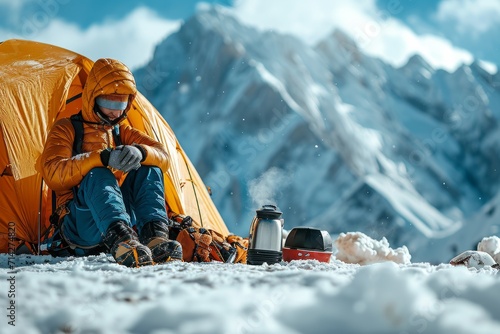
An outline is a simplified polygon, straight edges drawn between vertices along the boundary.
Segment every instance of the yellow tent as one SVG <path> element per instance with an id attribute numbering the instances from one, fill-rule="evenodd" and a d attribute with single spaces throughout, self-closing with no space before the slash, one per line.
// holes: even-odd
<path id="1" fill-rule="evenodd" d="M 49 224 L 48 218 L 52 212 L 51 197 L 48 190 L 35 166 L 41 154 L 49 130 L 56 120 L 77 113 L 81 107 L 81 92 L 93 62 L 82 55 L 51 45 L 36 42 L 20 40 L 8 40 L 0 44 L 0 252 L 9 252 L 23 242 L 35 245 Z M 229 232 L 211 199 L 203 182 L 178 142 L 173 131 L 160 114 L 143 95 L 139 93 L 129 113 L 128 121 L 131 125 L 163 143 L 167 147 L 172 160 L 169 172 L 164 175 L 166 200 L 173 211 L 189 215 L 194 219 L 196 225 L 212 229 L 226 236 Z"/>

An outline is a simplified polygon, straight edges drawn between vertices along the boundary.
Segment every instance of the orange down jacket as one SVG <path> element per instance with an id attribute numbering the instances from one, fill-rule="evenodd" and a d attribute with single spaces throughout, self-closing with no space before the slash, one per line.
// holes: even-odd
<path id="1" fill-rule="evenodd" d="M 95 62 L 88 76 L 82 95 L 82 115 L 84 120 L 98 124 L 84 123 L 84 134 L 82 148 L 83 153 L 72 157 L 72 152 L 75 134 L 73 126 L 69 118 L 60 119 L 53 126 L 48 135 L 42 156 L 42 175 L 49 188 L 56 192 L 58 208 L 73 198 L 72 188 L 80 184 L 84 176 L 92 169 L 96 167 L 103 167 L 99 154 L 105 149 L 116 147 L 112 133 L 112 126 L 104 125 L 94 111 L 94 101 L 97 96 L 105 94 L 129 94 L 129 103 L 126 112 L 130 107 L 137 93 L 135 81 L 131 72 L 125 65 L 118 61 L 110 59 L 100 59 Z M 123 145 L 140 144 L 146 153 L 146 157 L 142 164 L 158 166 L 165 172 L 169 165 L 169 156 L 164 146 L 150 137 L 126 124 L 122 121 L 120 125 L 120 137 Z M 124 175 L 121 171 L 113 170 L 115 176 L 120 183 Z"/>

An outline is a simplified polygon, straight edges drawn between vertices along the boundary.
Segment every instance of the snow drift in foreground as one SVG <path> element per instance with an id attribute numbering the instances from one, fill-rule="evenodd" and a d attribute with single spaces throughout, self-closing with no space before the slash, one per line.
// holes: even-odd
<path id="1" fill-rule="evenodd" d="M 258 266 L 212 263 L 177 263 L 132 269 L 115 264 L 111 257 L 105 255 L 77 258 L 53 258 L 49 256 L 18 256 L 0 255 L 0 303 L 5 313 L 0 325 L 0 333 L 287 333 L 500 333 L 500 282 L 497 277 L 497 270 L 488 266 L 480 269 L 445 264 L 434 266 L 427 263 L 410 263 L 406 253 L 402 252 L 403 265 L 389 262 L 366 265 L 348 264 L 333 257 L 328 264 L 310 260 Z M 352 244 L 344 239 L 348 256 L 365 254 L 367 259 L 357 258 L 367 263 L 374 260 L 374 250 L 393 256 L 393 252 L 387 244 L 370 240 L 361 234 L 351 233 Z M 15 303 L 15 327 L 8 324 L 8 307 Z M 492 238 L 485 241 L 486 251 L 493 251 L 496 244 Z M 14 269 L 9 269 L 9 261 L 14 261 Z M 8 294 L 9 289 L 14 290 L 15 296 Z"/>

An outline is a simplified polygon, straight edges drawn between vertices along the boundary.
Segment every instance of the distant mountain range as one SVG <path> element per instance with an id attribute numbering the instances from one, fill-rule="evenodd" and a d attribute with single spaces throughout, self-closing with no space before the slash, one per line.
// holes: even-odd
<path id="1" fill-rule="evenodd" d="M 326 229 L 332 234 L 358 230 L 378 239 L 385 236 L 393 247 L 407 245 L 415 261 L 446 262 L 459 251 L 472 248 L 483 237 L 497 232 L 496 222 L 485 213 L 485 207 L 495 207 L 499 184 L 500 150 L 500 75 L 489 73 L 479 61 L 461 67 L 452 73 L 434 69 L 419 56 L 412 57 L 404 67 L 397 68 L 362 53 L 353 40 L 340 31 L 334 31 L 314 48 L 291 36 L 268 31 L 260 31 L 242 24 L 226 8 L 211 7 L 201 10 L 158 45 L 151 63 L 135 72 L 139 89 L 158 109 L 173 128 L 181 144 L 207 185 L 212 188 L 214 200 L 231 232 L 246 236 L 255 210 L 263 204 L 274 202 L 282 209 L 286 228 L 305 224 Z"/>

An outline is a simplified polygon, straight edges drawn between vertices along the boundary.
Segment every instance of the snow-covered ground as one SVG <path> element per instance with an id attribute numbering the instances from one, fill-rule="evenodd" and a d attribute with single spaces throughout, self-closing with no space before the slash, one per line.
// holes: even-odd
<path id="1" fill-rule="evenodd" d="M 0 303 L 2 311 L 0 333 L 284 333 L 500 333 L 500 281 L 496 270 L 488 266 L 480 269 L 444 264 L 434 266 L 427 263 L 408 263 L 406 255 L 401 257 L 406 264 L 387 262 L 362 265 L 345 263 L 332 256 L 330 263 L 322 263 L 312 260 L 257 266 L 214 263 L 173 263 L 137 269 L 131 269 L 115 264 L 111 257 L 104 255 L 80 258 L 53 258 L 49 256 L 15 256 L 15 270 L 9 268 L 9 254 L 0 254 Z M 355 254 L 366 254 L 365 263 L 376 258 L 380 261 L 380 253 L 394 254 L 384 242 L 373 241 L 371 254 L 364 249 L 369 240 L 359 233 L 357 247 L 349 247 Z M 15 302 L 15 327 L 9 324 L 9 304 Z M 8 296 L 9 289 L 14 290 L 15 296 Z"/>

